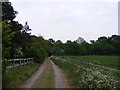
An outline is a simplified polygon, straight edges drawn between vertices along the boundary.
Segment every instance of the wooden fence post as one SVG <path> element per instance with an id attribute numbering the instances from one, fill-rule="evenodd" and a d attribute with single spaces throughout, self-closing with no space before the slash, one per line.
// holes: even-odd
<path id="1" fill-rule="evenodd" d="M 30 63 L 30 59 L 28 57 L 28 63 Z"/>
<path id="2" fill-rule="evenodd" d="M 30 59 L 31 61 L 32 64 L 32 58 Z"/>
<path id="3" fill-rule="evenodd" d="M 21 59 L 19 59 L 20 61 L 20 68 L 22 66 L 21 63 Z"/>
<path id="4" fill-rule="evenodd" d="M 34 58 L 32 58 L 32 64 L 34 62 Z"/>
<path id="5" fill-rule="evenodd" d="M 27 60 L 27 65 L 28 63 L 28 58 L 26 58 Z"/>
<path id="6" fill-rule="evenodd" d="M 6 67 L 5 73 L 7 74 L 8 69 Z"/>
<path id="7" fill-rule="evenodd" d="M 25 58 L 23 59 L 24 61 L 24 66 L 25 64 Z"/>
<path id="8" fill-rule="evenodd" d="M 15 71 L 15 61 L 13 57 L 13 67 Z"/>
<path id="9" fill-rule="evenodd" d="M 32 60 L 33 60 L 31 57 L 31 62 L 32 64 Z"/>

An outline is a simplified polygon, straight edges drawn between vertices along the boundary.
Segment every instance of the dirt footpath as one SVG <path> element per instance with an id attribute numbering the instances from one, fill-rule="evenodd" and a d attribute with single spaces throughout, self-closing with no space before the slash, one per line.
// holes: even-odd
<path id="1" fill-rule="evenodd" d="M 45 60 L 45 62 L 41 65 L 36 73 L 22 85 L 20 88 L 44 88 L 42 87 L 47 88 L 68 88 L 67 80 L 65 79 L 64 74 L 60 68 L 56 65 L 55 64 L 55 63 L 48 58 L 49 59 Z"/>
<path id="2" fill-rule="evenodd" d="M 64 74 L 63 74 L 61 69 L 56 65 L 55 64 L 54 62 L 50 60 L 53 66 L 55 77 L 55 88 L 68 88 L 67 80 L 65 78 Z"/>
<path id="3" fill-rule="evenodd" d="M 45 67 L 46 63 L 46 60 L 39 68 L 37 72 L 34 73 L 36 74 L 33 74 L 31 78 L 26 81 L 20 88 L 32 88 L 37 80 L 41 75 Z"/>
<path id="4" fill-rule="evenodd" d="M 54 72 L 53 67 L 50 61 L 51 60 L 46 60 L 45 68 L 44 69 L 42 73 L 38 79 L 37 80 L 34 86 L 32 87 L 37 88 L 54 88 L 55 87 L 54 84 L 55 86 Z"/>

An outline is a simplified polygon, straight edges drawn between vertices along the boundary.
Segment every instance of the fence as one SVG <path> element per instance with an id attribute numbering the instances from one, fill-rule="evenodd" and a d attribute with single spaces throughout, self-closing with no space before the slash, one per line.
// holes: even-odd
<path id="1" fill-rule="evenodd" d="M 19 66 L 22 67 L 20 66 L 25 65 L 29 63 L 32 63 L 34 59 L 32 58 L 20 58 L 18 59 L 8 59 L 8 61 L 9 61 L 11 66 L 7 66 L 7 69 L 12 68 L 14 68 Z"/>

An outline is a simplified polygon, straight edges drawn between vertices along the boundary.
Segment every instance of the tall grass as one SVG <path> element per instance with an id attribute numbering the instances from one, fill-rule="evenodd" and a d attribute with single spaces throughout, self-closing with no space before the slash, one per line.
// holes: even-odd
<path id="1" fill-rule="evenodd" d="M 21 86 L 19 85 L 22 85 L 27 79 L 31 77 L 33 73 L 37 70 L 40 65 L 39 63 L 32 63 L 28 64 L 24 66 L 20 67 L 16 67 L 15 70 L 13 68 L 9 70 L 8 70 L 6 74 L 3 74 L 2 83 L 2 87 L 5 88 L 17 88 Z"/>

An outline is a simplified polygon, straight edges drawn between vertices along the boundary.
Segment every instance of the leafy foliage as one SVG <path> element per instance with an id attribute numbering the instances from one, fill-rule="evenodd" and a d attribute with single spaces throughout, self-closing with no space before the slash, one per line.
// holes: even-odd
<path id="1" fill-rule="evenodd" d="M 5 58 L 8 58 L 11 46 L 10 47 L 11 43 L 12 36 L 13 38 L 15 33 L 13 32 L 11 32 L 10 25 L 8 24 L 5 23 L 7 22 L 2 22 L 2 31 L 3 29 L 2 34 L 2 46 L 3 50 L 2 54 L 4 55 L 1 55 Z"/>
<path id="2" fill-rule="evenodd" d="M 16 16 L 16 15 L 18 12 L 14 10 L 12 6 L 11 7 L 11 2 L 2 2 L 2 21 L 6 21 L 9 22 L 13 20 Z"/>
<path id="3" fill-rule="evenodd" d="M 47 57 L 47 53 L 40 43 L 32 43 L 26 50 L 26 56 L 29 57 L 34 57 L 35 61 L 40 63 L 43 62 L 44 58 Z"/>

